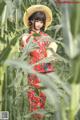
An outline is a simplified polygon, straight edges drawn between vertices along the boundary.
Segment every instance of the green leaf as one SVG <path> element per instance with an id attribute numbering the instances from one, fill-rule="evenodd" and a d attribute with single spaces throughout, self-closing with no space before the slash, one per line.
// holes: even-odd
<path id="1" fill-rule="evenodd" d="M 0 64 L 3 64 L 4 62 L 7 58 L 11 50 L 11 47 L 9 45 L 8 47 L 4 48 L 1 53 L 0 56 Z"/>
<path id="2" fill-rule="evenodd" d="M 5 38 L 1 37 L 0 38 L 0 42 L 2 43 L 6 43 L 6 42 Z"/>
<path id="3" fill-rule="evenodd" d="M 2 15 L 3 10 L 6 3 L 3 1 L 0 3 L 0 15 Z"/>

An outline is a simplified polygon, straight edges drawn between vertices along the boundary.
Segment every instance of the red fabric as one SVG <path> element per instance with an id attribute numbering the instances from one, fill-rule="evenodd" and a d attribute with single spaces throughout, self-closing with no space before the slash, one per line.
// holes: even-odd
<path id="1" fill-rule="evenodd" d="M 44 109 L 45 107 L 46 97 L 44 93 L 42 92 L 40 92 L 37 96 L 35 90 L 29 90 L 28 93 L 28 97 L 30 106 L 30 110 L 29 108 L 30 112 L 40 109 Z"/>
<path id="2" fill-rule="evenodd" d="M 31 112 L 39 109 L 43 109 L 45 108 L 46 96 L 43 92 L 42 93 L 41 87 L 40 85 L 41 81 L 37 76 L 33 74 L 29 74 L 28 77 L 28 83 L 30 87 L 30 89 L 29 89 L 27 94 L 29 102 L 30 109 L 29 107 L 29 109 Z M 33 42 L 36 42 L 39 48 L 30 52 L 31 59 L 30 60 L 29 64 L 33 64 L 37 62 L 46 57 L 47 57 L 46 47 L 48 46 L 49 42 L 47 41 L 42 41 L 34 39 Z M 40 63 L 42 64 L 35 65 L 33 69 L 34 69 L 39 72 L 46 73 L 46 72 L 50 72 L 54 71 L 54 69 L 52 65 L 50 64 L 52 63 Z M 48 35 L 42 32 L 40 32 L 40 35 L 46 36 Z M 27 43 L 29 40 L 30 39 L 26 39 L 26 45 Z M 24 43 L 23 42 L 22 47 L 24 47 Z M 40 115 L 37 116 L 36 114 L 36 117 L 40 117 Z"/>
<path id="3" fill-rule="evenodd" d="M 28 97 L 30 105 L 30 111 L 33 111 L 39 109 L 37 108 L 44 109 L 45 105 L 46 97 L 44 93 L 42 92 L 40 88 L 42 87 L 38 84 L 42 82 L 41 81 L 37 76 L 33 74 L 29 74 L 28 77 L 28 83 L 30 86 L 30 88 L 28 92 Z"/>
<path id="4" fill-rule="evenodd" d="M 47 40 L 45 41 L 35 40 L 34 38 L 33 42 L 37 43 L 37 44 L 39 48 L 35 50 L 34 50 L 30 53 L 31 57 L 30 64 L 33 64 L 41 60 L 42 60 L 42 59 L 47 57 L 47 53 L 46 48 L 48 46 L 49 42 Z M 41 63 L 43 64 L 39 64 L 34 66 L 34 70 L 37 70 L 39 72 L 49 72 L 54 71 L 54 69 L 51 63 Z M 42 32 L 40 32 L 40 35 L 43 36 L 47 36 L 47 34 Z"/>

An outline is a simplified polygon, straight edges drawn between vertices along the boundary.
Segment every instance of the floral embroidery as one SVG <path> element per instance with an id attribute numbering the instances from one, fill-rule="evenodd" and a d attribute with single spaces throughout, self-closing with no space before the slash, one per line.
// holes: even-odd
<path id="1" fill-rule="evenodd" d="M 30 89 L 29 89 L 27 94 L 29 102 L 30 107 L 30 111 L 38 110 L 39 109 L 43 109 L 45 108 L 46 96 L 42 91 L 41 88 L 42 88 L 40 84 L 41 82 L 41 81 L 36 75 L 32 74 L 28 74 L 28 83 L 30 87 Z M 41 41 L 34 39 L 34 42 L 38 42 L 37 43 L 39 47 L 38 49 L 31 51 L 30 56 L 31 54 L 31 58 L 29 63 L 32 64 L 33 64 L 46 57 L 47 57 L 46 45 L 47 46 L 49 44 L 48 41 Z M 42 64 L 35 65 L 33 69 L 37 70 L 36 71 L 44 73 L 54 71 L 54 69 L 52 65 L 50 64 L 52 63 L 40 63 Z M 39 36 L 38 34 L 38 38 L 40 35 L 46 36 L 48 35 L 42 32 L 41 31 Z M 37 37 L 36 35 L 35 33 L 35 37 Z M 24 47 L 23 43 L 22 46 L 23 47 Z M 27 42 L 29 41 L 27 40 L 26 40 Z"/>

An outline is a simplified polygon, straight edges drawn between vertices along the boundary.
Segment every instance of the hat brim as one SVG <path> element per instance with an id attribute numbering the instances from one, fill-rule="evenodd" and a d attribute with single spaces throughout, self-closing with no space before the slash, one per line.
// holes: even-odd
<path id="1" fill-rule="evenodd" d="M 49 7 L 48 7 L 44 5 L 33 5 L 29 7 L 25 12 L 23 18 L 24 25 L 27 27 L 29 27 L 28 22 L 29 24 L 28 19 L 31 15 L 37 11 L 41 11 L 45 13 L 46 17 L 46 20 L 45 29 L 47 29 L 47 27 L 51 24 L 52 20 L 52 12 Z"/>

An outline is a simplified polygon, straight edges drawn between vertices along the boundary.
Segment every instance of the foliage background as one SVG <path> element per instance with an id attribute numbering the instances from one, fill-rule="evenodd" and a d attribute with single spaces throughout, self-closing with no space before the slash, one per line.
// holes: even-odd
<path id="1" fill-rule="evenodd" d="M 3 111 L 9 111 L 10 116 L 10 120 L 25 120 L 32 119 L 31 117 L 31 113 L 28 113 L 28 106 L 26 94 L 27 90 L 29 86 L 27 84 L 27 76 L 28 72 L 34 73 L 33 72 L 35 71 L 32 71 L 31 66 L 25 63 L 25 54 L 28 48 L 29 45 L 31 50 L 33 47 L 30 42 L 29 44 L 28 44 L 24 54 L 20 55 L 19 48 L 19 41 L 21 37 L 22 34 L 28 31 L 23 24 L 22 18 L 25 10 L 31 5 L 34 4 L 43 4 L 49 6 L 52 10 L 53 16 L 53 20 L 52 24 L 48 29 L 46 32 L 57 42 L 58 46 L 57 54 L 56 57 L 57 61 L 52 63 L 54 64 L 56 69 L 56 73 L 53 73 L 49 75 L 45 76 L 35 73 L 36 74 L 44 80 L 44 84 L 48 85 L 48 89 L 44 90 L 44 91 L 47 96 L 46 111 L 39 111 L 37 112 L 42 112 L 47 115 L 46 116 L 45 120 L 80 120 L 80 46 L 80 21 L 80 16 L 79 12 L 80 10 L 80 6 L 77 4 L 69 5 L 59 4 L 55 2 L 57 1 L 47 0 L 1 0 L 0 3 L 0 110 Z M 47 63 L 48 59 L 46 59 Z"/>

